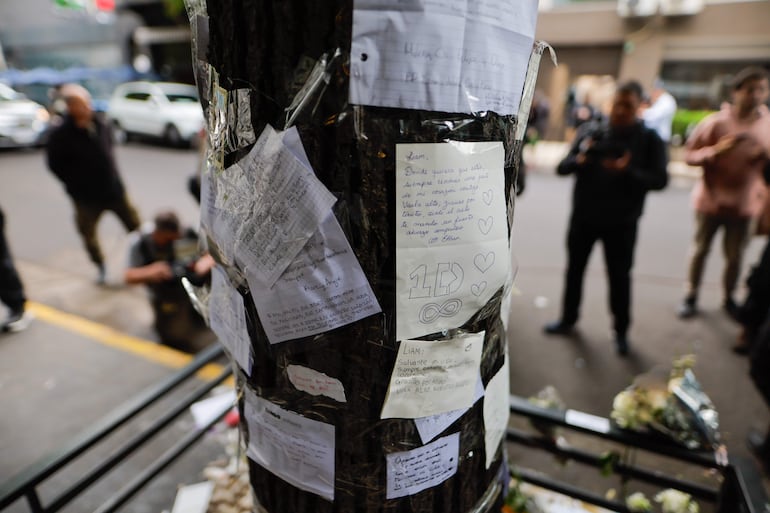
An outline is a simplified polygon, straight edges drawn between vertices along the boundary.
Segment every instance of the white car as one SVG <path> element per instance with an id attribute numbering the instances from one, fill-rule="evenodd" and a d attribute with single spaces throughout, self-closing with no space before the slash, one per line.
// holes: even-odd
<path id="1" fill-rule="evenodd" d="M 49 112 L 41 105 L 28 99 L 22 94 L 4 84 L 0 83 L 0 147 L 23 147 L 36 146 L 44 143 L 45 136 L 49 125 Z"/>
<path id="2" fill-rule="evenodd" d="M 197 89 L 192 85 L 162 82 L 128 82 L 117 87 L 109 101 L 107 116 L 112 124 L 116 140 L 121 142 L 132 135 L 150 136 L 163 139 L 172 146 L 193 145 L 197 142 L 199 133 L 204 126 L 203 112 L 198 100 Z"/>

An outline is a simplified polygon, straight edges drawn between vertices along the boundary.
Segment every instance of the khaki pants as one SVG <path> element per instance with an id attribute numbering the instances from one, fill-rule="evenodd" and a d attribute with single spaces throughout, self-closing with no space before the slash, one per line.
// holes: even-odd
<path id="1" fill-rule="evenodd" d="M 102 214 L 106 211 L 111 211 L 115 213 L 122 223 L 127 231 L 134 231 L 140 227 L 140 219 L 138 213 L 125 194 L 121 199 L 107 204 L 95 205 L 74 201 L 76 225 L 91 260 L 98 265 L 102 265 L 104 260 L 97 236 L 97 223 Z"/>
<path id="2" fill-rule="evenodd" d="M 748 218 L 732 218 L 717 216 L 696 212 L 696 228 L 694 240 L 691 251 L 688 276 L 688 297 L 697 298 L 707 256 L 709 252 L 713 238 L 720 227 L 724 228 L 723 239 L 723 251 L 726 262 L 722 277 L 724 301 L 731 299 L 739 278 L 744 251 L 753 233 L 756 219 Z"/>

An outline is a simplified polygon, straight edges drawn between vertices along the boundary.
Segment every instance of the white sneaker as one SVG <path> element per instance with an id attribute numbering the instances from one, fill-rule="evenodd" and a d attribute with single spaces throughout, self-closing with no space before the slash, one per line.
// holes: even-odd
<path id="1" fill-rule="evenodd" d="M 34 318 L 34 316 L 31 312 L 24 310 L 17 312 L 12 312 L 3 323 L 0 331 L 5 332 L 11 332 L 13 333 L 22 331 L 26 329 Z"/>

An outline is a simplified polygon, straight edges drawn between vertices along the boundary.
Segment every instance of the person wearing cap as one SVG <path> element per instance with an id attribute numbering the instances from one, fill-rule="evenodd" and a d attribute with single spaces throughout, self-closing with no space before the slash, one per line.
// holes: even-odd
<path id="1" fill-rule="evenodd" d="M 98 268 L 98 284 L 104 284 L 106 276 L 105 261 L 97 236 L 97 226 L 99 219 L 104 212 L 111 211 L 116 214 L 128 232 L 135 230 L 141 225 L 138 213 L 127 195 L 114 158 L 112 133 L 109 124 L 96 115 L 92 107 L 91 94 L 78 84 L 64 84 L 59 93 L 66 104 L 67 113 L 62 123 L 51 132 L 46 151 L 47 166 L 62 183 L 74 206 L 76 225 L 91 260 Z"/>
<path id="2" fill-rule="evenodd" d="M 723 307 L 732 318 L 738 314 L 738 308 L 733 296 L 740 274 L 744 250 L 752 235 L 756 221 L 763 208 L 767 191 L 763 178 L 763 169 L 770 157 L 770 112 L 765 104 L 770 96 L 770 89 L 767 70 L 753 66 L 742 69 L 732 80 L 732 103 L 725 103 L 721 110 L 708 116 L 697 125 L 687 144 L 685 156 L 687 164 L 702 167 L 702 176 L 693 190 L 693 203 L 695 211 L 695 233 L 690 256 L 686 294 L 677 312 L 682 319 L 696 315 L 698 296 L 706 258 L 718 229 L 723 229 L 723 249 L 726 260 L 722 278 Z"/>

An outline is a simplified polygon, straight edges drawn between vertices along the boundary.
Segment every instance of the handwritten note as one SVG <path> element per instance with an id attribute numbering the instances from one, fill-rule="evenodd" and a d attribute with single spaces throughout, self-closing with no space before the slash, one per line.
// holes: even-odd
<path id="1" fill-rule="evenodd" d="M 466 413 L 471 408 L 462 408 L 440 414 L 414 419 L 415 425 L 423 443 L 428 443 L 445 430 Z M 480 374 L 477 381 L 474 404 L 484 396 L 484 387 Z"/>
<path id="2" fill-rule="evenodd" d="M 336 199 L 317 178 L 307 164 L 299 161 L 283 141 L 287 133 L 276 132 L 268 124 L 246 158 L 223 170 L 210 169 L 203 175 L 201 196 L 202 224 L 225 260 L 231 264 L 236 264 L 261 285 L 269 287 L 276 281 L 327 216 Z"/>
<path id="3" fill-rule="evenodd" d="M 508 244 L 504 190 L 503 162 L 504 154 L 502 144 L 495 142 L 475 143 L 452 142 L 435 144 L 400 144 L 396 146 L 397 172 L 396 180 L 397 226 L 396 283 L 397 291 L 396 339 L 415 338 L 440 331 L 459 327 L 473 316 L 505 282 L 509 273 Z"/>
<path id="4" fill-rule="evenodd" d="M 537 16 L 537 0 L 407 0 L 389 3 L 378 0 L 355 0 L 351 54 L 350 100 L 353 104 L 449 112 L 477 112 L 490 110 L 505 115 L 517 113 L 534 38 Z"/>
<path id="5" fill-rule="evenodd" d="M 289 365 L 286 370 L 290 381 L 298 390 L 302 391 L 314 396 L 322 395 L 333 399 L 342 403 L 346 402 L 344 387 L 340 381 L 325 374 L 309 368 L 297 365 Z"/>
<path id="6" fill-rule="evenodd" d="M 225 273 L 220 267 L 215 266 L 212 271 L 211 280 L 211 291 L 209 297 L 209 320 L 211 328 L 232 357 L 246 374 L 250 376 L 252 367 L 250 337 L 248 333 L 243 301 L 242 297 L 230 282 Z"/>
<path id="7" fill-rule="evenodd" d="M 440 341 L 422 341 L 402 340 L 399 349 L 380 418 L 418 418 L 443 413 L 457 409 L 470 407 L 473 403 L 484 338 L 484 332 Z"/>
<path id="8" fill-rule="evenodd" d="M 271 288 L 265 287 L 247 271 L 247 277 L 260 320 L 271 343 L 277 343 L 328 331 L 380 312 L 381 308 L 335 216 L 330 212 L 318 230 Z"/>
<path id="9" fill-rule="evenodd" d="M 392 499 L 416 494 L 424 490 L 438 485 L 456 474 L 458 465 L 459 449 L 459 432 L 442 438 L 420 448 L 386 455 L 387 477 L 386 499 Z"/>
<path id="10" fill-rule="evenodd" d="M 247 455 L 258 464 L 277 476 L 300 489 L 316 494 L 330 501 L 334 500 L 335 464 L 335 429 L 332 425 L 310 419 L 284 409 L 258 396 L 247 389 L 245 393 L 245 401 L 244 412 L 249 432 L 249 444 Z"/>
<path id="11" fill-rule="evenodd" d="M 317 229 L 336 200 L 311 171 L 296 159 L 283 143 L 283 134 L 276 132 L 268 124 L 247 157 L 237 165 L 243 169 L 244 174 L 254 180 L 249 215 L 236 234 L 236 261 L 243 264 L 247 273 L 264 285 L 271 286 L 284 271 Z"/>
<path id="12" fill-rule="evenodd" d="M 488 383 L 485 392 L 483 408 L 483 414 L 485 431 L 486 469 L 490 468 L 507 428 L 510 411 L 510 389 L 509 360 L 506 354 L 504 365 Z"/>

